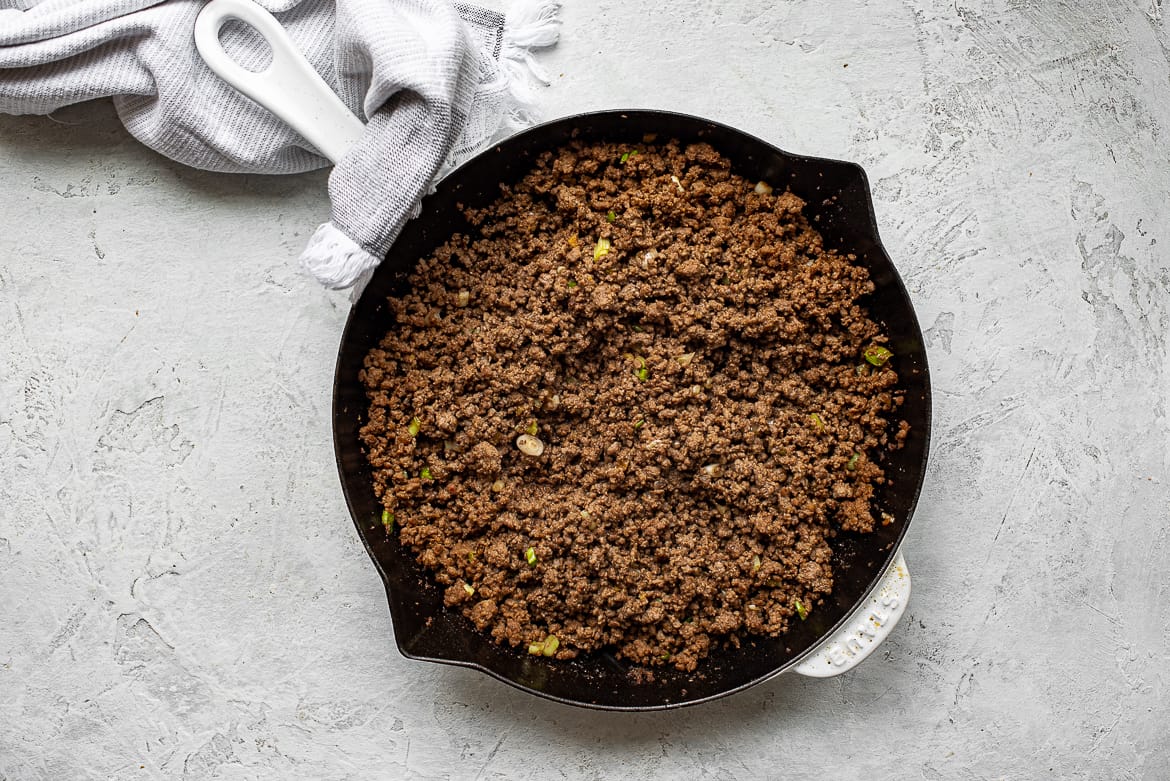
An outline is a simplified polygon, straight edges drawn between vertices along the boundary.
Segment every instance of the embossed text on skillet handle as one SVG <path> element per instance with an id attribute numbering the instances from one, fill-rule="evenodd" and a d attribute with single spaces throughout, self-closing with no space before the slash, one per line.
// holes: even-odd
<path id="1" fill-rule="evenodd" d="M 911 580 L 905 560 L 900 550 L 894 561 L 877 586 L 843 626 L 811 652 L 793 669 L 796 673 L 812 677 L 830 677 L 846 672 L 862 662 L 887 638 L 903 614 L 911 592 Z"/>

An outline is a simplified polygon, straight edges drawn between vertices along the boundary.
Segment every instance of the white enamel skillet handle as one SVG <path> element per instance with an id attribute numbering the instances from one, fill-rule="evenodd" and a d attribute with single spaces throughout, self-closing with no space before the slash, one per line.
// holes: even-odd
<path id="1" fill-rule="evenodd" d="M 911 592 L 911 577 L 900 550 L 882 579 L 866 598 L 862 604 L 835 633 L 827 638 L 792 670 L 802 675 L 813 677 L 830 677 L 846 672 L 862 662 L 889 636 L 904 612 Z"/>
<path id="2" fill-rule="evenodd" d="M 270 111 L 301 135 L 331 162 L 336 163 L 355 145 L 365 126 L 342 102 L 294 45 L 277 19 L 252 0 L 212 0 L 200 11 L 194 26 L 195 44 L 202 58 L 212 71 L 237 90 Z M 253 27 L 272 49 L 272 61 L 263 71 L 250 71 L 236 63 L 224 49 L 220 37 L 223 26 L 234 19 Z"/>
<path id="3" fill-rule="evenodd" d="M 327 158 L 336 163 L 351 149 L 363 132 L 364 124 L 352 114 L 293 44 L 279 22 L 266 10 L 250 0 L 211 0 L 198 15 L 194 32 L 197 49 L 208 66 L 227 83 L 274 114 L 299 133 Z M 901 552 L 860 608 L 831 636 L 826 639 L 793 669 L 800 674 L 813 677 L 831 677 L 850 670 L 871 654 L 892 631 L 905 609 L 912 584 Z M 272 49 L 272 61 L 266 69 L 254 73 L 237 64 L 226 52 L 219 37 L 224 25 L 234 19 L 254 27 Z"/>

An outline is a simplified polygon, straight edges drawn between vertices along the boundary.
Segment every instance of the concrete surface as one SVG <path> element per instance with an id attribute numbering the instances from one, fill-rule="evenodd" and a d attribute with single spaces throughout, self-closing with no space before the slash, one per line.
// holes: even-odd
<path id="1" fill-rule="evenodd" d="M 664 107 L 713 116 L 798 152 L 858 160 L 871 175 L 882 236 L 908 283 L 930 341 L 938 421 L 928 483 L 905 550 L 916 582 L 908 614 L 882 651 L 851 674 L 824 682 L 787 676 L 715 704 L 656 715 L 597 714 L 549 704 L 474 673 L 402 660 L 394 649 L 381 585 L 352 531 L 335 476 L 328 423 L 332 361 L 348 302 L 301 277 L 293 259 L 326 210 L 323 173 L 283 179 L 207 175 L 171 164 L 130 141 L 102 104 L 43 117 L 0 120 L 0 779 L 178 778 L 415 779 L 685 778 L 1164 779 L 1170 776 L 1170 597 L 1167 310 L 1170 297 L 1170 43 L 1161 1 L 819 2 L 569 3 L 561 46 L 544 60 L 556 78 L 542 96 L 547 116 L 614 106 Z"/>

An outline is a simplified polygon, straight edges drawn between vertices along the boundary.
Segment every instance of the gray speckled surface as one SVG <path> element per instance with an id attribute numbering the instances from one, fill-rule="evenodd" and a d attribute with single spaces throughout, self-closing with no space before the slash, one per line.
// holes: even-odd
<path id="1" fill-rule="evenodd" d="M 105 106 L 85 106 L 48 118 L 0 119 L 0 779 L 151 778 L 920 778 L 1167 778 L 1170 713 L 1170 574 L 1167 395 L 1170 282 L 1170 42 L 1160 0 L 1059 4 L 1032 2 L 710 2 L 570 4 L 561 46 L 545 59 L 555 83 L 541 94 L 548 116 L 613 106 L 663 107 L 712 116 L 797 152 L 856 160 L 870 173 L 882 235 L 910 289 L 929 339 L 936 397 L 934 452 L 923 499 L 905 549 L 916 584 L 907 616 L 881 651 L 851 674 L 824 682 L 786 676 L 715 704 L 652 716 L 585 712 L 541 701 L 471 672 L 405 661 L 395 652 L 381 586 L 352 530 L 335 475 L 328 423 L 332 362 L 348 302 L 301 277 L 292 260 L 326 209 L 323 173 L 283 179 L 217 176 L 179 168 L 130 141 Z"/>

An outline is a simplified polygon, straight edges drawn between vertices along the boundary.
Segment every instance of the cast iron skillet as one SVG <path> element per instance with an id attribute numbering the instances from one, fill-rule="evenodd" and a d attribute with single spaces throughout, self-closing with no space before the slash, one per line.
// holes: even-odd
<path id="1" fill-rule="evenodd" d="M 399 647 L 407 657 L 473 667 L 533 693 L 567 703 L 600 708 L 639 710 L 691 704 L 737 691 L 791 668 L 820 677 L 842 671 L 866 656 L 845 651 L 863 635 L 878 643 L 897 620 L 894 605 L 903 610 L 910 580 L 900 566 L 890 567 L 913 511 L 925 470 L 930 424 L 929 380 L 921 334 L 905 291 L 878 238 L 864 173 L 854 164 L 794 156 L 730 128 L 696 118 L 659 112 L 634 111 L 593 114 L 565 119 L 528 131 L 486 152 L 451 175 L 425 203 L 424 216 L 409 225 L 349 316 L 338 357 L 334 403 L 335 447 L 344 490 L 356 527 L 386 584 Z M 888 484 L 876 500 L 896 519 L 873 535 L 842 535 L 835 540 L 833 597 L 782 639 L 756 640 L 713 656 L 692 676 L 664 670 L 635 684 L 622 662 L 606 652 L 572 662 L 552 662 L 493 645 L 461 618 L 444 610 L 440 596 L 411 557 L 382 533 L 370 475 L 357 438 L 366 402 L 357 378 L 364 356 L 389 326 L 385 296 L 402 290 L 407 269 L 455 231 L 467 229 L 455 204 L 484 205 L 496 196 L 500 183 L 513 181 L 527 171 L 535 154 L 558 147 L 571 138 L 618 140 L 634 146 L 646 131 L 687 141 L 707 140 L 731 158 L 739 173 L 790 188 L 808 202 L 806 213 L 820 229 L 828 245 L 860 256 L 878 287 L 868 303 L 891 337 L 906 402 L 903 412 L 913 428 L 905 448 L 887 459 Z M 331 161 L 339 161 L 362 137 L 364 128 L 293 45 L 276 18 L 250 0 L 210 0 L 199 13 L 194 30 L 195 45 L 208 66 L 229 84 L 285 121 Z M 219 34 L 230 19 L 250 25 L 272 49 L 272 61 L 260 72 L 241 67 L 225 50 Z M 879 581 L 882 592 L 871 601 L 867 597 Z M 875 635 L 869 622 L 885 627 Z M 866 613 L 852 614 L 864 602 Z"/>
<path id="2" fill-rule="evenodd" d="M 926 466 L 931 418 L 930 387 L 923 337 L 906 290 L 879 239 L 866 176 L 857 164 L 794 155 L 732 128 L 700 118 L 658 111 L 631 110 L 581 114 L 534 127 L 485 151 L 449 175 L 423 203 L 422 215 L 407 225 L 351 311 L 340 344 L 334 384 L 333 426 L 336 457 L 343 489 L 356 529 L 385 584 L 398 648 L 408 658 L 474 668 L 533 694 L 568 704 L 612 710 L 652 710 L 702 702 L 736 692 L 786 671 L 851 615 L 887 569 L 907 529 L 917 501 Z M 782 191 L 786 187 L 807 201 L 806 213 L 830 248 L 855 254 L 870 272 L 877 289 L 864 304 L 888 333 L 905 400 L 901 411 L 911 428 L 904 447 L 885 461 L 888 482 L 875 499 L 895 520 L 871 534 L 841 533 L 833 542 L 834 590 L 828 599 L 783 637 L 749 639 L 739 648 L 716 652 L 690 674 L 655 668 L 652 679 L 636 684 L 626 663 L 607 652 L 571 661 L 554 661 L 497 645 L 458 614 L 444 608 L 442 594 L 395 536 L 387 537 L 380 522 L 381 507 L 373 493 L 373 478 L 357 434 L 365 420 L 367 401 L 358 377 L 365 356 L 392 326 L 386 297 L 404 292 L 406 272 L 454 233 L 471 231 L 456 205 L 482 207 L 498 197 L 501 183 L 514 183 L 531 169 L 536 156 L 574 139 L 615 141 L 637 148 L 646 132 L 683 142 L 706 141 L 731 160 L 734 171 L 753 181 L 763 179 Z"/>

